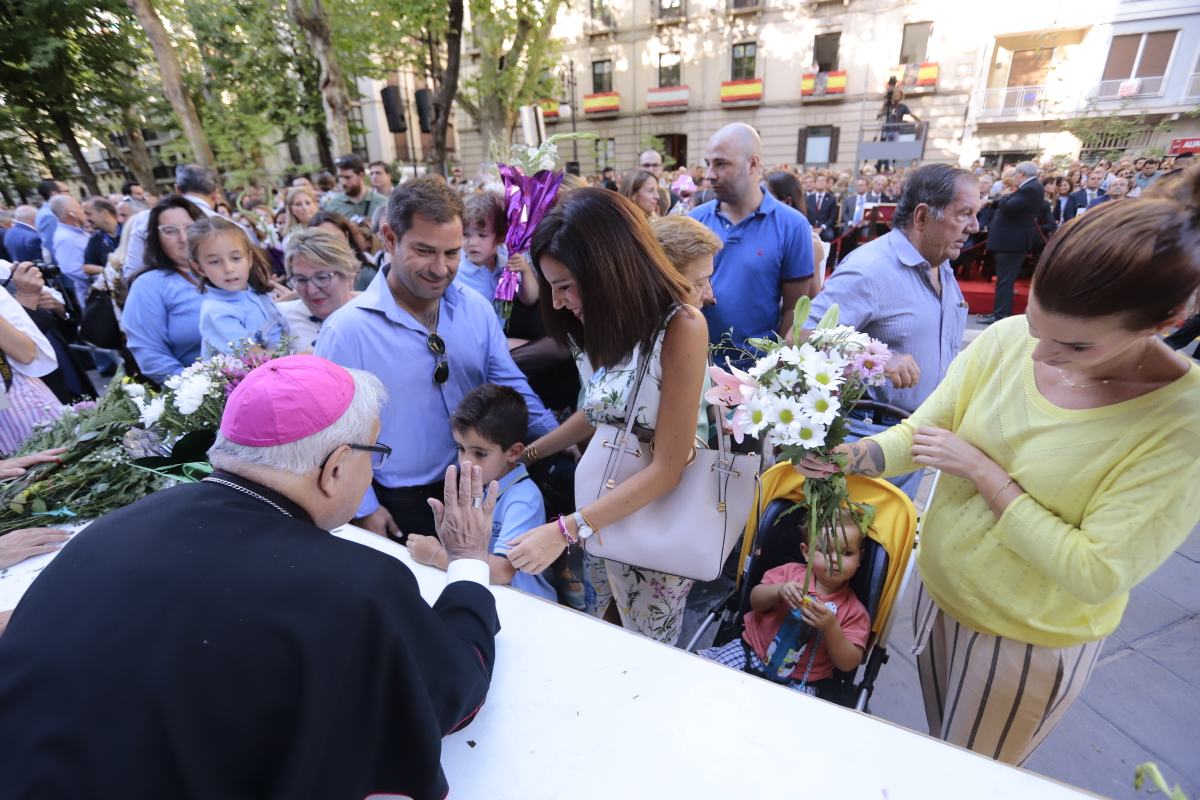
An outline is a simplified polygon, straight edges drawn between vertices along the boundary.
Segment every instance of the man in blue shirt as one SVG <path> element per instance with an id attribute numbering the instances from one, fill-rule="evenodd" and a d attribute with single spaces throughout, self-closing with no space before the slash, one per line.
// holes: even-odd
<path id="1" fill-rule="evenodd" d="M 51 208 L 50 201 L 55 196 L 68 194 L 69 190 L 64 183 L 46 178 L 39 183 L 37 190 L 45 201 L 36 214 L 36 228 L 41 238 L 43 253 L 41 257 L 45 259 L 47 263 L 57 263 L 57 258 L 55 254 L 55 236 L 58 220 Z"/>
<path id="2" fill-rule="evenodd" d="M 861 246 L 840 263 L 814 301 L 806 327 L 813 329 L 833 303 L 839 306 L 839 321 L 886 343 L 893 354 L 885 370 L 888 384 L 870 389 L 867 399 L 895 407 L 909 415 L 927 399 L 943 378 L 961 348 L 968 309 L 950 263 L 979 228 L 976 216 L 980 203 L 977 179 L 968 172 L 945 164 L 931 164 L 910 172 L 897 206 L 892 231 Z M 857 409 L 850 411 L 853 438 L 875 434 L 901 421 L 900 415 Z M 913 498 L 920 485 L 921 470 L 891 480 Z"/>
<path id="3" fill-rule="evenodd" d="M 393 455 L 375 475 L 373 488 L 368 490 L 357 515 L 357 524 L 381 535 L 431 534 L 434 529 L 429 497 L 440 497 L 444 472 L 457 458 L 449 417 L 468 391 L 486 382 L 508 385 L 522 394 L 529 410 L 529 433 L 534 439 L 554 429 L 557 423 L 531 389 L 509 354 L 505 336 L 489 300 L 453 285 L 463 240 L 462 201 L 453 190 L 433 178 L 420 178 L 397 187 L 390 200 L 382 233 L 391 262 L 362 294 L 327 318 L 317 339 L 316 354 L 345 366 L 369 370 L 382 380 L 391 398 L 383 411 L 380 441 L 393 449 Z"/>
<path id="4" fill-rule="evenodd" d="M 779 202 L 761 187 L 762 168 L 761 141 L 754 129 L 742 123 L 733 123 L 719 130 L 706 144 L 707 177 L 717 198 L 694 209 L 691 216 L 708 226 L 722 241 L 723 249 L 716 254 L 712 284 L 716 303 L 703 309 L 709 328 L 710 341 L 716 345 L 729 338 L 733 345 L 714 352 L 715 359 L 723 365 L 726 355 L 736 366 L 744 366 L 752 359 L 738 350 L 749 350 L 746 338 L 768 337 L 775 332 L 790 329 L 795 302 L 803 295 L 813 295 L 813 256 L 810 224 L 800 212 Z"/>

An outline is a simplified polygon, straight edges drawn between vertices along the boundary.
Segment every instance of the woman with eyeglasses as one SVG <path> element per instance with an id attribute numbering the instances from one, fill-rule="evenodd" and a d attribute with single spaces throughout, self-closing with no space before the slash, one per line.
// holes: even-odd
<path id="1" fill-rule="evenodd" d="M 148 220 L 145 253 L 146 269 L 138 274 L 132 281 L 122 314 L 122 327 L 126 333 L 127 344 L 144 376 L 160 384 L 173 375 L 179 374 L 199 357 L 201 346 L 199 321 L 202 299 L 199 279 L 192 273 L 188 262 L 187 229 L 204 214 L 196 205 L 179 195 L 167 195 L 151 210 Z"/>
<path id="2" fill-rule="evenodd" d="M 277 303 L 277 308 L 287 322 L 293 339 L 293 350 L 298 353 L 312 352 L 322 324 L 332 313 L 350 301 L 353 295 L 354 282 L 359 269 L 358 259 L 342 236 L 317 228 L 301 228 L 293 232 L 285 242 L 284 262 L 289 285 L 297 294 L 298 298 Z"/>

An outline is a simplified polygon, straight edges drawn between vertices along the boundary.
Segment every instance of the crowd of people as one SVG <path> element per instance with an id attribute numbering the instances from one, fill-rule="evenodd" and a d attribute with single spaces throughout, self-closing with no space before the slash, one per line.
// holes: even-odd
<path id="1" fill-rule="evenodd" d="M 489 581 L 566 603 L 666 644 L 678 644 L 692 579 L 584 554 L 582 576 L 572 571 L 568 550 L 675 490 L 697 447 L 709 447 L 726 422 L 704 399 L 710 360 L 750 369 L 757 339 L 811 331 L 835 302 L 843 322 L 886 343 L 893 352 L 871 411 L 851 411 L 852 443 L 843 447 L 849 472 L 890 479 L 913 497 L 926 467 L 943 471 L 918 558 L 921 583 L 914 620 L 930 733 L 1014 764 L 1026 760 L 1077 696 L 1134 588 L 1185 539 L 1200 515 L 1200 371 L 1162 340 L 1190 315 L 1200 281 L 1200 171 L 1149 159 L 1093 166 L 1020 163 L 999 171 L 934 164 L 877 174 L 765 168 L 755 129 L 735 122 L 705 144 L 705 167 L 665 171 L 660 153 L 647 149 L 629 172 L 567 177 L 524 254 L 507 252 L 505 202 L 490 181 L 425 175 L 395 185 L 387 164 L 339 157 L 336 182 L 298 177 L 269 200 L 254 186 L 231 198 L 208 169 L 181 164 L 172 194 L 155 198 L 132 184 L 121 197 L 79 202 L 54 181 L 43 184 L 44 208 L 18 207 L 5 243 L 15 261 L 8 292 L 0 292 L 0 346 L 13 375 L 0 416 L 1 449 L 11 453 L 71 386 L 69 377 L 40 380 L 64 368 L 47 333 L 71 305 L 86 312 L 100 291 L 114 302 L 125 365 L 142 379 L 159 385 L 201 356 L 239 349 L 300 353 L 295 371 L 318 383 L 311 414 L 278 400 L 295 421 L 231 399 L 212 460 L 237 501 L 261 516 L 264 504 L 315 523 L 348 521 L 406 545 L 416 561 L 453 572 L 462 559 L 479 561 Z M 823 633 L 821 657 L 791 676 L 798 689 L 860 664 L 869 624 L 865 611 L 845 596 L 869 522 L 847 517 L 837 563 L 802 552 L 754 591 L 743 639 L 705 655 L 737 669 L 767 662 L 770 642 L 793 609 Z M 649 467 L 596 498 L 575 498 L 571 472 L 595 428 L 626 424 L 653 449 Z M 994 325 L 963 351 L 967 309 L 954 268 L 979 241 L 992 256 L 998 283 Z M 464 474 L 491 519 L 485 551 L 463 547 L 446 522 Z M 1039 239 L 1044 241 L 1026 316 L 1012 316 L 1011 287 Z M 35 632 L 23 605 L 0 644 L 36 661 Z M 489 675 L 495 609 L 470 636 Z M 835 608 L 813 607 L 798 590 L 811 555 L 817 596 Z M 39 580 L 43 625 L 58 614 L 53 581 Z M 843 468 L 814 456 L 796 468 L 821 478 Z M 461 702 L 437 714 L 444 733 L 471 710 Z M 809 318 L 794 327 L 793 310 L 801 297 L 813 298 Z M 354 432 L 326 435 L 355 407 Z M 61 266 L 57 291 L 44 285 L 47 262 Z M 150 497 L 149 516 L 166 520 L 169 507 Z M 71 625 L 69 639 L 87 651 L 85 629 Z M 445 782 L 424 772 L 419 796 Z M 231 497 L 219 486 L 207 485 L 205 502 Z M 0 699 L 10 700 L 16 684 L 0 681 Z M 748 436 L 741 448 L 761 452 L 763 443 Z M 946 703 L 952 685 L 966 701 Z"/>

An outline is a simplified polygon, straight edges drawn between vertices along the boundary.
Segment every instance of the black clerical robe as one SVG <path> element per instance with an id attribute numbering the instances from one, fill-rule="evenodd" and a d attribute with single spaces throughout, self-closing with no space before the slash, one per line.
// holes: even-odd
<path id="1" fill-rule="evenodd" d="M 0 790 L 5 798 L 160 798 L 361 799 L 374 792 L 406 794 L 418 800 L 445 797 L 448 785 L 439 765 L 442 737 L 471 720 L 488 692 L 499 626 L 493 596 L 482 585 L 461 581 L 448 584 L 432 609 L 421 599 L 415 577 L 400 561 L 317 528 L 298 506 L 268 489 L 227 474 L 221 474 L 280 507 L 214 482 L 168 489 L 97 521 L 67 544 L 24 596 L 0 642 Z"/>

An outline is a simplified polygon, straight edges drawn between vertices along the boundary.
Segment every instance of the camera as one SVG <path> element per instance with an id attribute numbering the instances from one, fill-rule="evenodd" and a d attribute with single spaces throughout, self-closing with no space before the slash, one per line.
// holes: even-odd
<path id="1" fill-rule="evenodd" d="M 61 275 L 61 268 L 56 265 L 48 265 L 40 259 L 31 262 L 42 274 L 43 280 L 48 281 L 57 278 Z"/>

